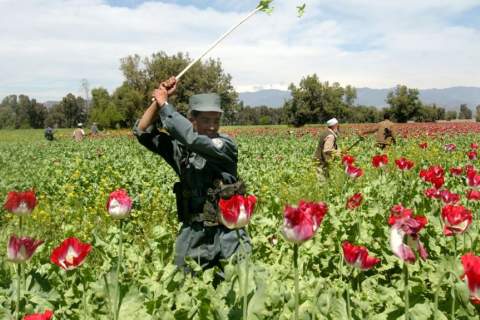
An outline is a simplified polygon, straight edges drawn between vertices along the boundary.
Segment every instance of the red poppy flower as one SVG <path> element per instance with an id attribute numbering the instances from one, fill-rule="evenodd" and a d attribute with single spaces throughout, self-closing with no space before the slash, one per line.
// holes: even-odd
<path id="1" fill-rule="evenodd" d="M 445 144 L 444 147 L 445 151 L 450 152 L 455 151 L 456 149 L 456 145 L 454 144 Z"/>
<path id="2" fill-rule="evenodd" d="M 432 166 L 427 169 L 424 169 L 420 170 L 419 174 L 420 178 L 426 182 L 429 182 L 433 184 L 437 189 L 441 187 L 444 183 L 444 176 L 445 172 L 443 168 L 440 166 Z"/>
<path id="3" fill-rule="evenodd" d="M 130 213 L 132 205 L 132 199 L 129 197 L 127 192 L 123 189 L 118 189 L 110 194 L 109 198 L 107 202 L 107 209 L 111 217 L 115 219 L 122 219 L 128 217 Z"/>
<path id="4" fill-rule="evenodd" d="M 44 314 L 35 314 L 27 315 L 22 319 L 25 320 L 51 320 L 53 316 L 53 312 L 52 311 L 47 309 Z"/>
<path id="5" fill-rule="evenodd" d="M 427 149 L 428 145 L 427 142 L 422 142 L 424 143 L 420 143 L 419 146 L 421 149 Z"/>
<path id="6" fill-rule="evenodd" d="M 442 201 L 447 204 L 452 204 L 456 203 L 460 201 L 460 197 L 458 194 L 452 193 L 448 190 L 443 190 L 440 192 Z"/>
<path id="7" fill-rule="evenodd" d="M 346 206 L 347 208 L 352 210 L 360 206 L 363 200 L 363 197 L 361 193 L 356 193 L 347 200 L 347 204 Z"/>
<path id="8" fill-rule="evenodd" d="M 480 191 L 476 190 L 469 189 L 467 193 L 467 199 L 473 201 L 475 201 L 480 200 Z"/>
<path id="9" fill-rule="evenodd" d="M 352 156 L 348 155 L 344 155 L 342 158 L 342 164 L 345 166 L 349 166 L 353 165 L 354 161 L 355 163 L 355 158 Z"/>
<path id="10" fill-rule="evenodd" d="M 469 289 L 470 293 L 470 299 L 472 303 L 476 304 L 480 304 L 480 257 L 476 256 L 472 253 L 468 253 L 461 257 L 464 270 L 464 274 L 462 275 L 462 279 L 464 279 Z"/>
<path id="11" fill-rule="evenodd" d="M 466 165 L 465 164 L 464 170 L 467 176 L 470 174 L 476 174 L 477 172 L 474 166 L 470 164 Z"/>
<path id="12" fill-rule="evenodd" d="M 7 259 L 15 263 L 22 263 L 28 261 L 32 256 L 36 250 L 38 246 L 45 242 L 41 240 L 36 240 L 32 238 L 26 237 L 18 237 L 15 235 L 11 235 L 8 246 L 7 255 Z"/>
<path id="13" fill-rule="evenodd" d="M 50 258 L 51 262 L 57 265 L 65 270 L 72 270 L 80 266 L 85 260 L 92 248 L 90 244 L 83 243 L 76 238 L 68 238 L 63 241 L 62 244 L 53 250 Z"/>
<path id="14" fill-rule="evenodd" d="M 477 158 L 477 152 L 473 150 L 468 152 L 467 151 L 467 155 L 470 160 L 476 160 Z"/>
<path id="15" fill-rule="evenodd" d="M 369 256 L 367 248 L 363 246 L 356 246 L 352 244 L 345 240 L 342 245 L 343 252 L 345 260 L 347 263 L 362 270 L 368 270 L 372 268 L 380 262 L 381 260 L 377 258 Z"/>
<path id="16" fill-rule="evenodd" d="M 354 179 L 362 176 L 363 175 L 363 171 L 361 168 L 355 167 L 353 165 L 351 166 L 347 166 L 345 169 L 346 174 L 350 177 Z"/>
<path id="17" fill-rule="evenodd" d="M 232 229 L 241 228 L 247 225 L 250 220 L 257 200 L 254 195 L 245 196 L 239 195 L 235 195 L 227 200 L 221 198 L 219 202 L 220 212 L 220 220 L 227 228 Z"/>
<path id="18" fill-rule="evenodd" d="M 282 228 L 282 232 L 286 240 L 299 244 L 304 242 L 312 238 L 319 227 L 328 209 L 325 203 L 319 202 L 321 203 L 306 202 L 302 200 L 297 207 L 286 206 L 284 212 L 284 223 Z"/>
<path id="19" fill-rule="evenodd" d="M 478 149 L 479 146 L 477 145 L 479 144 L 473 143 L 472 142 L 470 146 L 472 150 L 473 148 L 474 150 Z"/>
<path id="20" fill-rule="evenodd" d="M 392 214 L 389 219 L 389 224 L 391 225 L 390 234 L 390 245 L 393 253 L 401 259 L 406 262 L 412 263 L 416 261 L 416 256 L 413 250 L 417 250 L 420 256 L 424 261 L 428 257 L 428 253 L 419 238 L 418 234 L 425 226 L 428 222 L 427 218 L 423 216 L 413 216 L 412 211 L 400 205 L 396 205 L 391 210 Z"/>
<path id="21" fill-rule="evenodd" d="M 434 188 L 428 188 L 430 189 L 426 189 L 424 193 L 428 198 L 435 199 L 442 199 L 441 190 Z"/>
<path id="22" fill-rule="evenodd" d="M 445 205 L 442 209 L 442 218 L 445 224 L 444 227 L 444 235 L 448 236 L 452 236 L 458 234 L 462 234 L 468 227 L 472 222 L 472 213 L 468 210 L 462 206 Z"/>
<path id="23" fill-rule="evenodd" d="M 395 160 L 395 162 L 397 166 L 400 170 L 409 170 L 414 167 L 414 162 L 407 159 L 403 157 L 402 158 Z"/>
<path id="24" fill-rule="evenodd" d="M 9 192 L 5 203 L 4 208 L 8 211 L 17 215 L 22 216 L 28 215 L 32 212 L 35 207 L 37 203 L 36 196 L 34 191 L 26 191 L 24 192 Z"/>
<path id="25" fill-rule="evenodd" d="M 379 155 L 373 156 L 372 161 L 372 163 L 373 167 L 377 168 L 382 167 L 388 164 L 388 156 L 384 154 L 383 155 Z"/>
<path id="26" fill-rule="evenodd" d="M 477 171 L 473 170 L 469 170 L 467 173 L 467 183 L 470 187 L 474 188 L 478 188 L 480 185 L 480 175 L 475 172 Z"/>
<path id="27" fill-rule="evenodd" d="M 461 167 L 452 167 L 451 169 L 450 167 L 450 171 L 451 175 L 456 176 L 461 176 L 463 173 L 463 168 Z"/>

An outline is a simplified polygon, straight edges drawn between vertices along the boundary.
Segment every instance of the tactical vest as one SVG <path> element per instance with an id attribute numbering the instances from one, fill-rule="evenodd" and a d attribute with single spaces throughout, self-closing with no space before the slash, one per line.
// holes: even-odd
<path id="1" fill-rule="evenodd" d="M 219 224 L 218 213 L 219 215 L 218 201 L 222 198 L 227 199 L 236 194 L 245 194 L 245 184 L 241 181 L 237 181 L 237 178 L 229 174 L 216 170 L 215 166 L 206 163 L 202 169 L 195 168 L 195 164 L 191 162 L 191 153 L 187 152 L 181 162 L 180 181 L 174 184 L 174 191 L 176 198 L 177 209 L 179 220 L 184 223 L 200 222 L 207 226 L 215 226 Z"/>

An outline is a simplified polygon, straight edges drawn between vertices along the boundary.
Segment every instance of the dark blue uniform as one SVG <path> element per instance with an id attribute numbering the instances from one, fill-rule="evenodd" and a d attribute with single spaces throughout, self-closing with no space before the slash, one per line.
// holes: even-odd
<path id="1" fill-rule="evenodd" d="M 180 178 L 179 182 L 175 184 L 174 189 L 177 200 L 177 211 L 182 226 L 176 241 L 176 254 L 175 263 L 182 268 L 185 264 L 185 258 L 190 257 L 196 261 L 205 269 L 219 264 L 220 260 L 228 258 L 234 254 L 239 248 L 239 242 L 235 231 L 229 229 L 218 223 L 216 215 L 211 213 L 218 211 L 217 202 L 210 197 L 211 193 L 219 182 L 223 184 L 232 184 L 238 181 L 237 171 L 238 153 L 236 143 L 226 135 L 220 135 L 215 138 L 197 134 L 193 129 L 191 122 L 175 110 L 172 105 L 166 104 L 160 111 L 160 119 L 167 132 L 159 131 L 157 127 L 152 125 L 143 132 L 138 129 L 138 121 L 134 128 L 134 132 L 139 142 L 151 151 L 157 153 L 170 165 Z M 245 243 L 249 245 L 249 240 L 244 230 L 239 231 Z"/>

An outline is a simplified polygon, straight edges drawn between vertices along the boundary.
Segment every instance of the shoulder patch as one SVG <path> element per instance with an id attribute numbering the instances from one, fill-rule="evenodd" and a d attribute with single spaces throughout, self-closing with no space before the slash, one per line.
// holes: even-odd
<path id="1" fill-rule="evenodd" d="M 222 139 L 218 138 L 213 138 L 212 141 L 214 145 L 217 149 L 221 149 L 223 147 L 224 143 Z"/>

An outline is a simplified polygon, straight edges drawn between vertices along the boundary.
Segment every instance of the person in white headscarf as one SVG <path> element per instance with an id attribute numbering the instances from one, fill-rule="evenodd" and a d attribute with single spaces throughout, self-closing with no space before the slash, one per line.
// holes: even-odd
<path id="1" fill-rule="evenodd" d="M 82 141 L 85 136 L 85 133 L 83 129 L 83 124 L 78 122 L 77 127 L 74 131 L 72 135 L 72 139 L 73 137 L 75 141 L 78 142 Z"/>
<path id="2" fill-rule="evenodd" d="M 331 162 L 334 157 L 339 157 L 341 153 L 338 147 L 337 143 L 339 123 L 335 117 L 327 121 L 327 129 L 320 134 L 319 141 L 315 154 L 315 159 L 318 165 L 317 168 L 318 175 L 320 180 L 326 180 L 329 176 L 329 167 Z"/>

